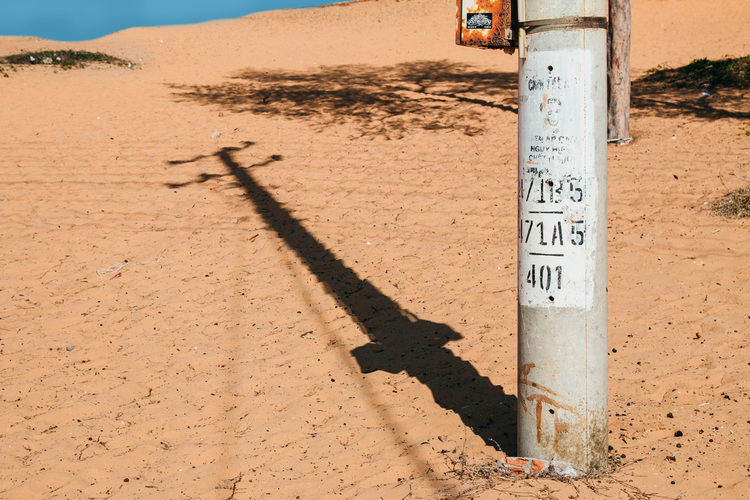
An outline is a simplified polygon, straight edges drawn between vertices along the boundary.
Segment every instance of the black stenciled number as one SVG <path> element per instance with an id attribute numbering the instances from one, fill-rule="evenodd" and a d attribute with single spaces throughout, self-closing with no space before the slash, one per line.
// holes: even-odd
<path id="1" fill-rule="evenodd" d="M 556 182 L 552 179 L 547 179 L 549 180 L 540 182 L 539 191 L 539 199 L 535 201 L 542 203 L 560 203 L 562 200 L 558 197 L 556 200 L 555 195 L 555 191 L 559 195 L 562 190 L 562 183 L 558 182 L 559 188 L 555 189 Z"/>
<path id="2" fill-rule="evenodd" d="M 579 246 L 584 244 L 585 225 L 583 220 L 573 221 L 571 228 L 571 243 L 576 246 Z"/>
<path id="3" fill-rule="evenodd" d="M 530 284 L 531 284 L 532 288 L 536 288 L 536 265 L 532 265 L 531 269 L 527 274 L 526 282 Z"/>
<path id="4" fill-rule="evenodd" d="M 527 224 L 527 231 L 526 236 L 524 240 L 524 243 L 528 243 L 533 227 L 534 223 L 532 220 L 527 220 L 523 221 Z"/>
<path id="5" fill-rule="evenodd" d="M 534 177 L 532 177 L 528 189 L 526 193 L 525 201 L 529 202 L 530 197 L 534 184 Z M 523 188 L 523 177 L 521 180 L 522 184 L 522 188 L 521 191 L 523 194 L 524 189 Z"/>
<path id="6" fill-rule="evenodd" d="M 540 290 L 547 291 L 553 286 L 553 267 L 546 265 L 539 266 L 537 275 L 537 268 L 536 264 L 533 264 L 530 271 L 527 273 L 526 282 L 531 285 L 532 288 L 536 288 L 538 283 Z M 556 286 L 558 290 L 562 290 L 562 266 L 555 266 L 554 271 L 556 282 Z"/>
<path id="7" fill-rule="evenodd" d="M 552 226 L 552 238 L 550 243 L 545 238 L 545 221 L 534 222 L 534 220 L 526 219 L 519 225 L 521 229 L 520 234 L 524 243 L 529 243 L 530 237 L 534 231 L 534 227 L 538 228 L 539 234 L 538 244 L 544 246 L 550 245 L 555 246 L 564 246 L 564 242 L 563 225 L 561 221 L 551 222 Z M 583 221 L 575 221 L 571 229 L 571 242 L 575 245 L 579 245 L 583 244 L 583 228 L 576 227 L 575 223 L 583 223 Z M 580 237 L 580 242 L 577 243 L 576 236 Z"/>
<path id="8" fill-rule="evenodd" d="M 544 265 L 540 266 L 539 279 L 540 288 L 545 291 L 549 291 L 552 276 L 552 272 L 550 266 Z"/>
<path id="9" fill-rule="evenodd" d="M 574 202 L 579 202 L 583 201 L 583 190 L 580 186 L 579 179 L 571 179 L 569 183 L 570 191 L 570 200 Z"/>
<path id="10" fill-rule="evenodd" d="M 536 224 L 539 229 L 540 233 L 540 245 L 546 246 L 548 244 L 547 243 L 544 238 L 544 226 L 543 222 L 540 222 Z"/>
<path id="11" fill-rule="evenodd" d="M 534 175 L 527 180 L 522 177 L 520 180 L 520 190 L 526 202 L 541 203 L 562 203 L 564 194 L 564 187 L 567 186 L 567 198 L 574 203 L 579 203 L 584 201 L 584 194 L 580 178 L 547 179 L 546 181 Z M 532 198 L 532 193 L 539 195 Z M 537 180 L 539 180 L 537 189 Z M 528 186 L 524 185 L 528 182 Z"/>

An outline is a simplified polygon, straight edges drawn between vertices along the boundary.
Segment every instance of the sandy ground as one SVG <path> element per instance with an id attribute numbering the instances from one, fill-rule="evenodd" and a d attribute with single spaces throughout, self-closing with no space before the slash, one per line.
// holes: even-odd
<path id="1" fill-rule="evenodd" d="M 0 450 L 0 497 L 7 498 L 435 498 L 458 495 L 478 485 L 449 473 L 461 454 L 470 465 L 516 454 L 516 56 L 453 46 L 454 3 L 449 0 L 383 0 L 263 14 L 193 26 L 133 29 L 88 42 L 65 44 L 36 39 L 0 38 L 0 54 L 65 47 L 104 51 L 137 62 L 135 69 L 103 66 L 57 72 L 51 67 L 24 68 L 0 80 Z M 749 222 L 713 217 L 705 204 L 745 182 L 750 170 L 750 100 L 741 94 L 653 93 L 643 87 L 633 94 L 633 145 L 609 148 L 610 446 L 623 464 L 610 480 L 568 484 L 542 479 L 500 483 L 480 498 L 629 498 L 637 490 L 673 498 L 749 498 L 750 455 L 747 353 L 750 323 Z M 730 0 L 720 10 L 701 0 L 633 0 L 633 75 L 659 65 L 683 65 L 696 58 L 750 54 L 750 2 Z"/>

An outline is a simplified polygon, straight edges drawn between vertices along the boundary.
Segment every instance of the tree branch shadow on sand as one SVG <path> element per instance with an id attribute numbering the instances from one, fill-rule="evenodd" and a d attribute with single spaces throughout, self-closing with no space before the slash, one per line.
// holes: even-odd
<path id="1" fill-rule="evenodd" d="M 718 89 L 703 95 L 701 90 L 693 89 L 669 89 L 659 88 L 642 81 L 636 81 L 632 83 L 631 104 L 635 116 L 658 116 L 668 118 L 672 118 L 690 115 L 702 119 L 710 120 L 730 118 L 746 120 L 750 118 L 750 102 L 743 92 L 735 89 Z"/>
<path id="2" fill-rule="evenodd" d="M 750 119 L 750 101 L 746 95 L 750 86 L 750 56 L 733 58 L 727 57 L 718 60 L 698 59 L 678 68 L 658 67 L 650 70 L 643 76 L 632 83 L 632 107 L 639 113 L 671 117 L 683 116 L 689 114 L 698 118 L 711 120 L 725 118 Z"/>
<path id="3" fill-rule="evenodd" d="M 319 130 L 334 124 L 351 123 L 362 137 L 380 136 L 390 139 L 402 138 L 411 130 L 453 130 L 472 136 L 485 132 L 488 108 L 517 114 L 517 72 L 488 71 L 446 60 L 408 62 L 390 66 L 355 65 L 325 66 L 303 72 L 246 70 L 218 85 L 172 85 L 174 99 L 179 102 L 193 101 L 235 113 L 245 113 L 303 119 Z M 703 119 L 750 118 L 750 106 L 743 90 L 720 79 L 718 84 L 699 85 L 692 81 L 674 84 L 675 75 L 687 75 L 694 64 L 671 70 L 655 70 L 632 83 L 631 105 L 635 115 L 654 115 L 672 117 L 691 115 Z M 716 65 L 722 61 L 707 61 Z"/>
<path id="4" fill-rule="evenodd" d="M 190 101 L 219 107 L 230 112 L 280 116 L 307 120 L 320 130 L 332 124 L 353 123 L 361 136 L 380 136 L 392 139 L 402 138 L 409 130 L 455 130 L 471 136 L 484 132 L 486 119 L 483 108 L 517 113 L 517 73 L 482 71 L 468 66 L 446 61 L 419 61 L 381 67 L 366 65 L 345 65 L 320 68 L 304 72 L 247 70 L 218 85 L 171 85 L 177 102 Z"/>
<path id="5" fill-rule="evenodd" d="M 217 158 L 228 171 L 224 174 L 202 174 L 193 182 L 200 183 L 220 175 L 231 175 L 236 184 L 244 189 L 246 195 L 269 228 L 279 236 L 357 323 L 371 342 L 351 350 L 363 373 L 381 370 L 391 373 L 405 372 L 428 387 L 438 405 L 457 414 L 465 424 L 488 445 L 498 447 L 511 456 L 516 454 L 516 397 L 504 393 L 503 388 L 495 385 L 486 377 L 480 375 L 470 362 L 462 359 L 445 347 L 446 343 L 461 339 L 462 335 L 446 325 L 420 319 L 400 306 L 371 283 L 362 279 L 305 229 L 271 193 L 254 179 L 251 171 L 253 167 L 267 166 L 284 159 L 277 154 L 248 168 L 241 166 L 233 157 L 234 152 L 253 146 L 253 142 L 244 142 L 242 147 L 225 147 L 209 156 L 199 156 L 190 160 L 169 161 L 171 165 L 185 164 L 212 157 Z"/>

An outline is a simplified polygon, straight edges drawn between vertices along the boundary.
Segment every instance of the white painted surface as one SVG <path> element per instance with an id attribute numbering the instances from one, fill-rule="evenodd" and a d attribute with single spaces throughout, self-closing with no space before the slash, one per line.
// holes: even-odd
<path id="1" fill-rule="evenodd" d="M 597 187 L 595 174 L 593 129 L 590 122 L 593 106 L 591 86 L 591 53 L 582 49 L 569 49 L 564 51 L 536 51 L 528 53 L 519 84 L 519 113 L 524 116 L 524 125 L 519 132 L 519 263 L 519 302 L 522 306 L 590 309 L 593 305 L 593 274 L 586 271 L 593 268 L 595 243 L 593 236 L 596 214 Z"/>

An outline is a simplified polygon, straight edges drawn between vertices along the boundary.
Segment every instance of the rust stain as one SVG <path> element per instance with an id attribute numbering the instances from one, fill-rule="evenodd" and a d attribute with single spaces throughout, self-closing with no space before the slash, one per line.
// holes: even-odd
<path id="1" fill-rule="evenodd" d="M 561 395 L 542 385 L 529 380 L 527 378 L 531 371 L 535 367 L 535 363 L 528 363 L 521 366 L 519 370 L 519 384 L 524 384 L 544 392 L 548 394 L 543 394 L 539 393 L 530 395 L 525 398 L 521 397 L 519 400 L 524 412 L 529 412 L 525 400 L 529 401 L 536 404 L 535 408 L 537 437 L 537 443 L 541 443 L 542 435 L 542 425 L 543 411 L 546 404 L 550 407 L 550 412 L 554 414 L 554 421 L 553 450 L 558 453 L 558 439 L 560 434 L 569 430 L 570 428 L 569 424 L 560 421 L 559 416 L 559 411 L 563 410 L 567 411 L 580 418 L 580 414 L 571 406 L 560 403 L 549 395 L 561 397 Z"/>
<path id="2" fill-rule="evenodd" d="M 530 386 L 555 396 L 561 396 L 551 389 L 547 387 L 532 381 L 528 380 L 528 376 L 531 370 L 531 369 L 535 367 L 535 363 L 529 363 L 520 367 L 519 372 L 519 376 L 518 383 Z"/>
<path id="3" fill-rule="evenodd" d="M 569 430 L 570 426 L 567 424 L 556 420 L 554 424 L 554 429 L 555 429 L 554 433 L 553 450 L 558 453 L 558 438 L 560 434 Z"/>
<path id="4" fill-rule="evenodd" d="M 553 447 L 554 451 L 558 451 L 557 448 L 558 437 L 561 432 L 565 432 L 569 429 L 568 425 L 559 421 L 559 410 L 566 410 L 578 416 L 578 413 L 570 406 L 561 404 L 549 397 L 542 394 L 534 394 L 527 397 L 528 401 L 536 402 L 536 416 L 537 442 L 541 444 L 541 428 L 544 405 L 547 404 L 553 409 L 554 415 L 554 426 Z"/>

